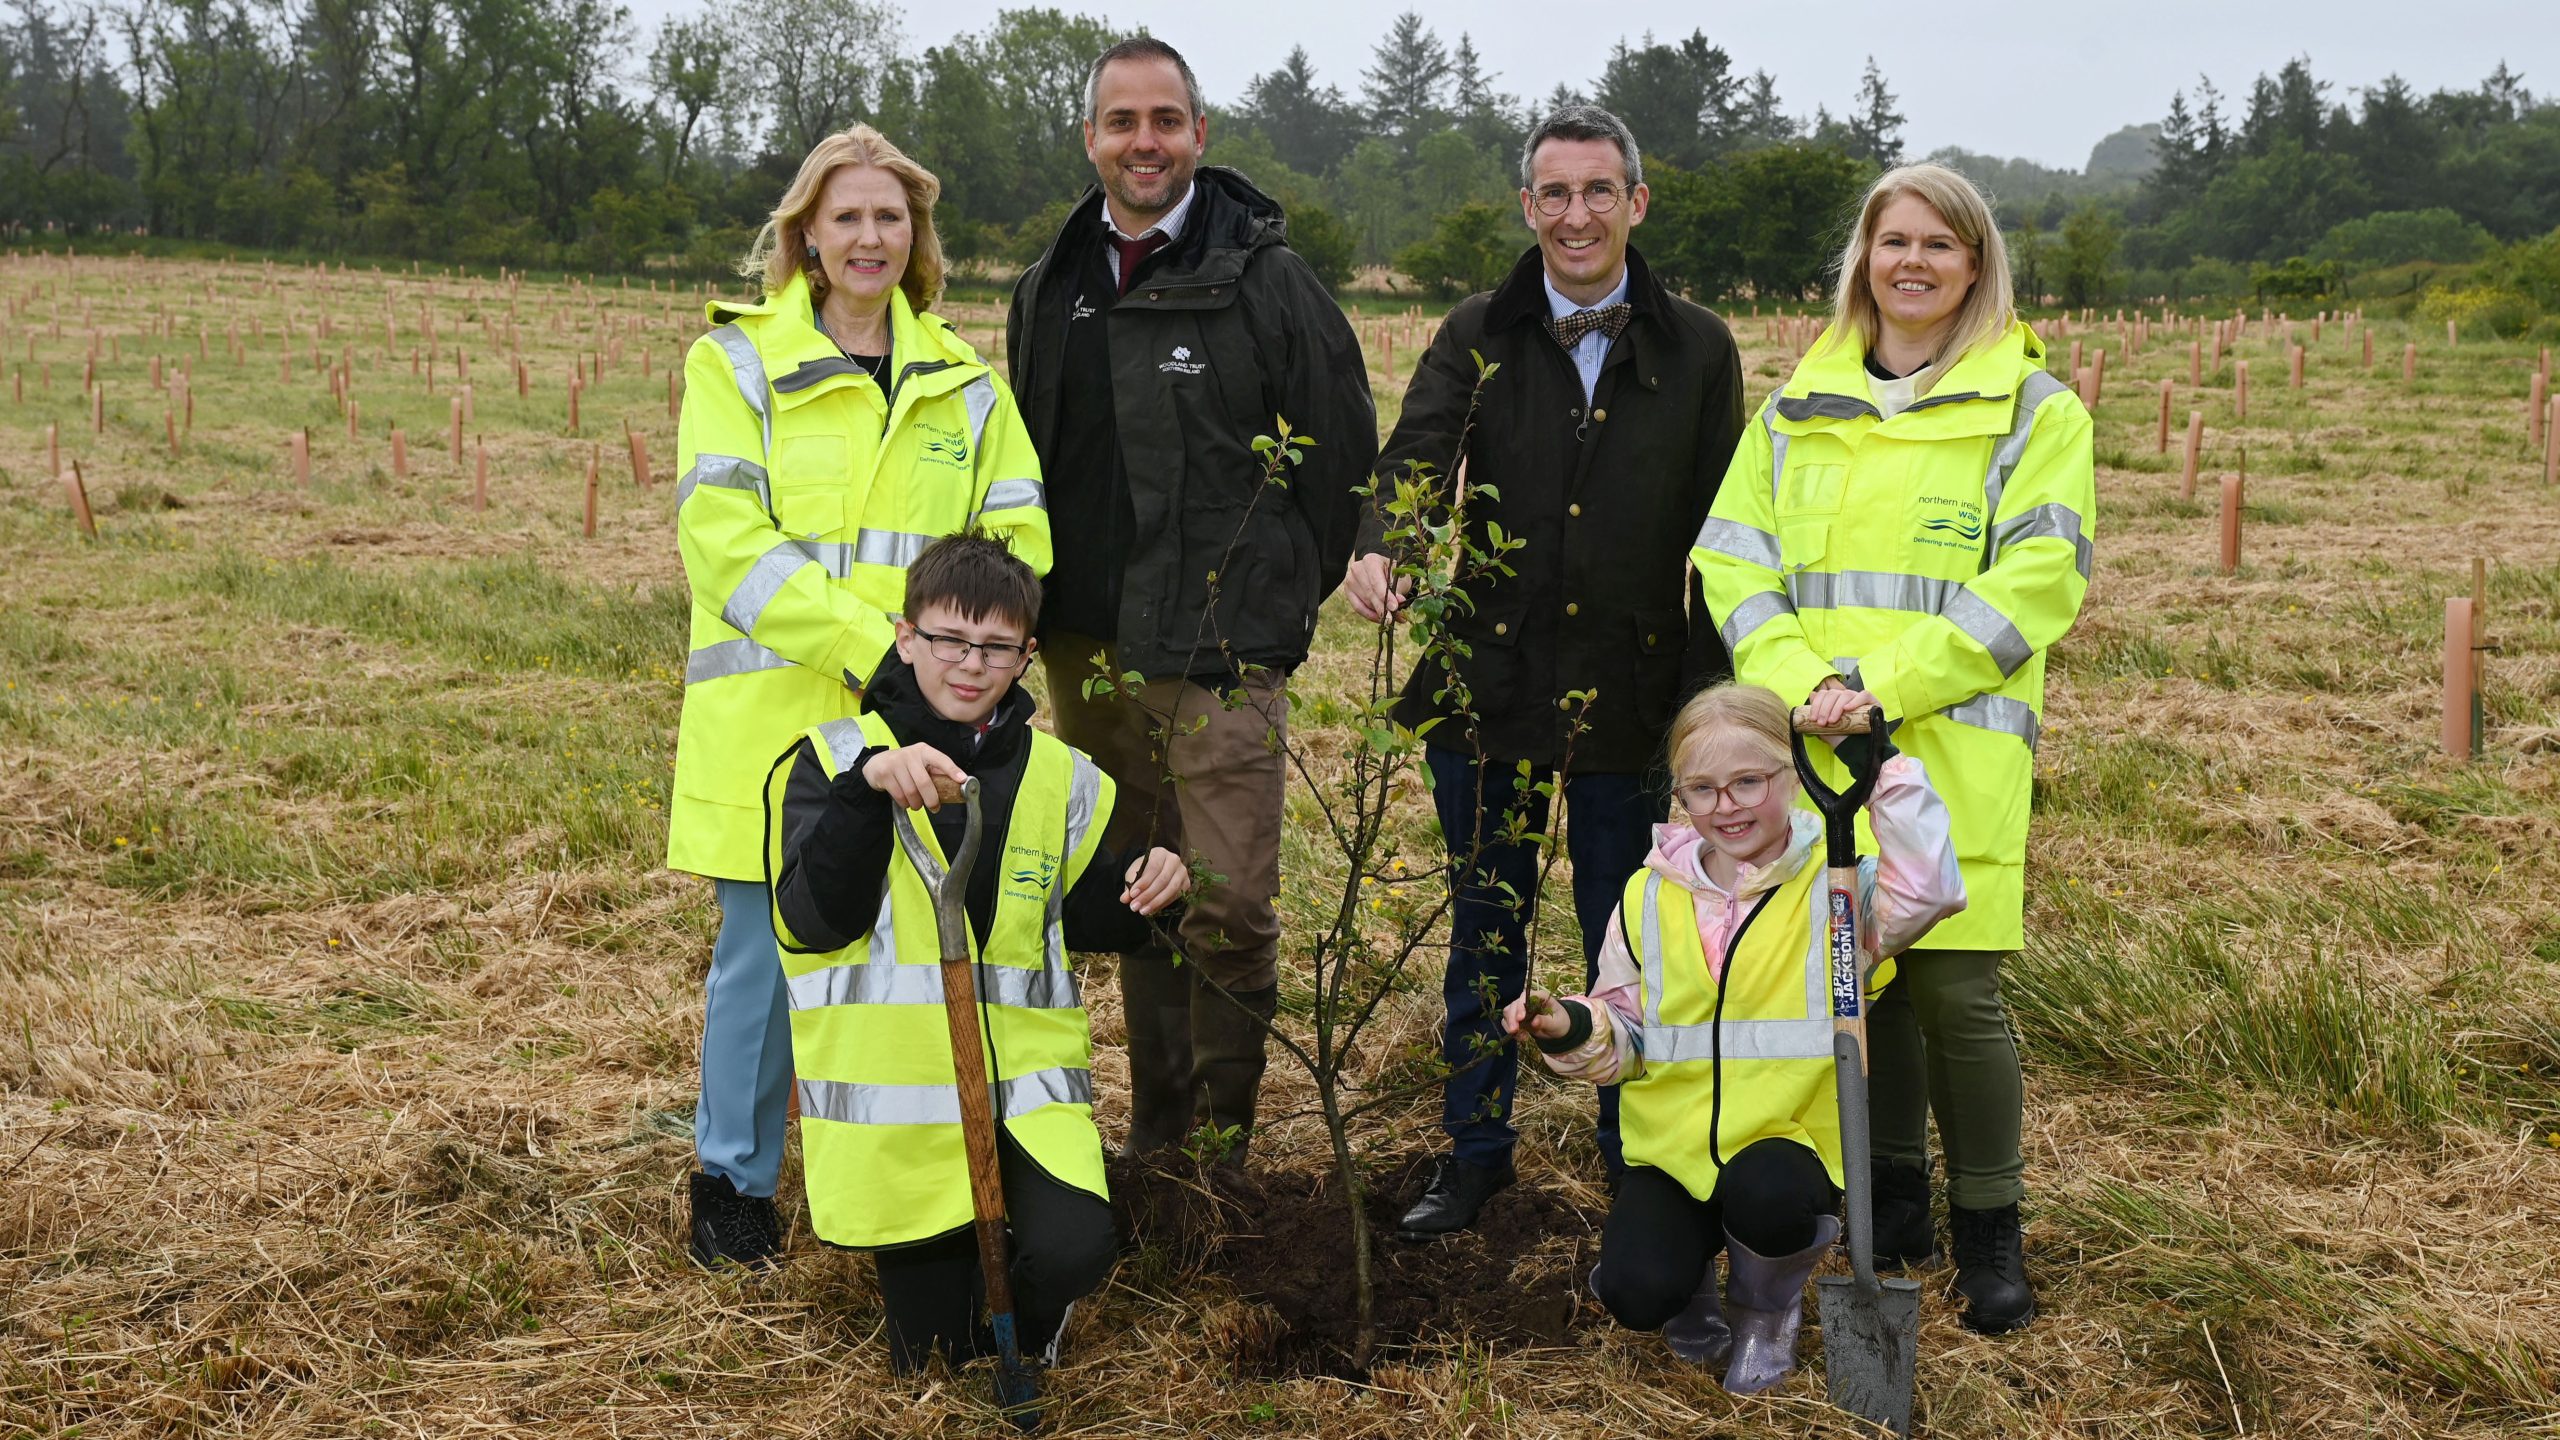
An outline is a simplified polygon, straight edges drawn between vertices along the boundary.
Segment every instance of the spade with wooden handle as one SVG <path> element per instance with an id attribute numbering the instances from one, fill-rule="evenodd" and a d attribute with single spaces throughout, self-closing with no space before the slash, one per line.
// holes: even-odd
<path id="1" fill-rule="evenodd" d="M 996 1396 L 1000 1407 L 1019 1430 L 1032 1431 L 1041 1423 L 1036 1376 L 1023 1357 L 1010 1288 L 1004 1198 L 998 1164 L 996 1087 L 985 1057 L 975 973 L 967 931 L 964 893 L 983 839 L 979 781 L 972 776 L 959 789 L 967 814 L 963 841 L 946 869 L 917 831 L 906 809 L 891 806 L 901 847 L 932 894 L 940 947 L 940 967 L 981 1269 L 997 1351 Z"/>

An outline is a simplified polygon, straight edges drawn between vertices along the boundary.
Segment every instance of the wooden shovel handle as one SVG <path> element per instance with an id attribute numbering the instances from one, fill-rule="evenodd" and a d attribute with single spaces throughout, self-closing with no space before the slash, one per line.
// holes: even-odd
<path id="1" fill-rule="evenodd" d="M 1818 726 L 1812 721 L 1810 707 L 1796 707 L 1791 713 L 1791 723 L 1795 733 L 1809 735 L 1854 735 L 1870 733 L 1870 713 L 1863 710 L 1851 713 L 1830 726 Z"/>

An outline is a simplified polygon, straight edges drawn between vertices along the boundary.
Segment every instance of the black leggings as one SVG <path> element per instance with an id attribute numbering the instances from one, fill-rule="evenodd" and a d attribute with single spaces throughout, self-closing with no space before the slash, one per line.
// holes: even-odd
<path id="1" fill-rule="evenodd" d="M 1010 1275 L 1020 1348 L 1035 1357 L 1056 1334 L 1069 1304 L 1101 1286 L 1117 1259 L 1116 1233 L 1107 1201 L 1051 1178 L 1008 1134 L 999 1133 L 999 1164 L 1011 1245 Z M 994 1352 L 993 1339 L 980 1319 L 986 1300 L 972 1225 L 930 1239 L 875 1252 L 879 1286 L 886 1312 L 893 1367 L 901 1374 L 920 1369 L 930 1351 L 939 1350 L 955 1361 Z"/>
<path id="2" fill-rule="evenodd" d="M 1621 1324 L 1635 1330 L 1656 1331 L 1686 1307 L 1728 1235 L 1757 1254 L 1773 1258 L 1798 1253 L 1813 1242 L 1818 1218 L 1835 1212 L 1841 1197 L 1814 1150 L 1794 1141 L 1774 1138 L 1759 1140 L 1731 1157 L 1719 1171 L 1714 1196 L 1703 1203 L 1667 1173 L 1651 1166 L 1630 1165 L 1624 1173 L 1605 1224 L 1594 1288 L 1600 1301 Z"/>

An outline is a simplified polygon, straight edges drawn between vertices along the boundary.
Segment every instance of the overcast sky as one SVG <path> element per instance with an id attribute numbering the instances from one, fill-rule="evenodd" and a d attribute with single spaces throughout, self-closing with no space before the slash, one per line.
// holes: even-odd
<path id="1" fill-rule="evenodd" d="M 2097 141 L 2122 125 L 2158 119 L 2174 90 L 2193 87 L 2200 69 L 2237 98 L 2255 75 L 2306 53 L 2337 96 L 2397 72 L 2421 91 L 2472 87 L 2503 58 L 2537 94 L 2560 93 L 2560 7 L 2549 0 L 2330 0 L 2326 3 L 2163 0 L 2137 4 L 2031 2 L 1983 6 L 1936 0 L 1878 3 L 1707 5 L 1661 0 L 1592 4 L 1561 0 L 1413 4 L 1448 43 L 1468 31 L 1506 92 L 1542 98 L 1561 79 L 1586 87 L 1619 36 L 1677 39 L 1699 28 L 1731 55 L 1737 74 L 1769 69 L 1790 114 L 1849 108 L 1867 54 L 1875 55 L 1908 120 L 1905 143 L 1913 156 L 1947 145 L 2078 170 Z M 1326 81 L 1354 94 L 1371 48 L 1402 5 L 1393 0 L 1295 0 L 1184 4 L 1153 0 L 1043 0 L 1161 36 L 1187 54 L 1213 103 L 1233 102 L 1251 78 L 1303 44 Z M 1029 0 L 943 0 L 904 6 L 907 44 L 916 50 L 986 25 L 997 11 Z M 721 8 L 698 0 L 627 0 L 646 37 L 665 14 Z"/>

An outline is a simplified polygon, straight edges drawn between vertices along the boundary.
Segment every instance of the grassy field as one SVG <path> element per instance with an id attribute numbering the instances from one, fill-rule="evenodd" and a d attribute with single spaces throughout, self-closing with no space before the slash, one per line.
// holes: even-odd
<path id="1" fill-rule="evenodd" d="M 0 1435 L 998 1435 L 979 1371 L 907 1383 L 888 1373 L 869 1261 L 796 1240 L 771 1277 L 702 1277 L 679 1249 L 703 971 L 715 922 L 707 885 L 658 870 L 685 646 L 665 377 L 700 324 L 698 304 L 643 290 L 56 257 L 1 265 L 0 598 Z M 2182 337 L 2127 359 L 2111 323 L 2063 335 L 2112 350 L 2098 430 L 2102 526 L 2089 608 L 2056 653 L 2038 780 L 2028 948 L 2008 982 L 2029 1065 L 2029 1253 L 2047 1313 L 2021 1337 L 1973 1338 L 1932 1298 L 1921 1345 L 1922 1416 L 1938 1436 L 2560 1436 L 2560 902 L 2560 504 L 2522 430 L 2531 351 L 2379 325 L 2372 373 L 2351 327 L 2327 325 L 2301 392 L 2285 388 L 2280 332 L 2252 321 L 2250 418 L 2236 425 L 2226 368 L 2193 393 Z M 1743 1403 L 1582 1301 L 1567 1343 L 1533 1348 L 1439 1334 L 1362 1382 L 1255 1376 L 1239 1345 L 1262 1322 L 1216 1267 L 1148 1250 L 1077 1314 L 1051 1390 L 1056 1435 L 1853 1435 L 1810 1377 Z M 1523 1097 L 1523 1188 L 1565 1198 L 1587 1223 L 1493 1263 L 1521 1282 L 1587 1270 L 1602 1209 L 1582 1092 L 1532 1080 Z M 2435 739 L 2443 599 L 2469 590 L 2472 559 L 2486 560 L 2487 751 L 2450 763 Z M 1301 687 L 1311 749 L 1364 680 L 1356 623 L 1337 602 Z M 2207 415 L 2206 483 L 2190 502 L 2154 441 L 2159 378 Z M 443 445 L 458 342 L 470 358 L 490 475 L 486 510 Z M 2246 560 L 2233 578 L 2215 573 L 2213 483 L 2248 453 Z M 1293 922 L 1327 903 L 1310 797 L 1295 795 L 1287 873 Z M 1108 960 L 1091 977 L 1106 1134 L 1126 1118 Z M 1377 1052 L 1389 1066 L 1435 1023 L 1437 973 L 1417 974 Z M 83 541 L 46 460 L 47 424 L 85 475 L 101 533 Z M 151 355 L 193 369 L 194 421 L 174 459 Z M 1310 1173 L 1322 1164 L 1319 1127 L 1296 1120 L 1261 1142 L 1265 1166 Z M 1737 315 L 1756 399 L 1786 371 L 1785 340 Z M 1432 1145 L 1432 1102 L 1379 1137 L 1382 1174 Z M 346 354 L 362 431 L 352 439 L 321 368 Z M 567 433 L 566 377 L 591 352 L 606 360 Z M 584 475 L 601 448 L 599 534 L 581 537 Z M 991 347 L 1001 315 L 984 302 L 954 307 L 968 334 Z M 624 426 L 645 437 L 656 483 L 631 483 Z M 309 488 L 286 469 L 286 434 L 311 431 Z M 96 329 L 103 432 L 81 383 Z M 436 390 L 423 372 L 422 304 L 436 325 Z M 386 428 L 408 431 L 409 474 L 393 475 Z M 533 383 L 515 396 L 510 333 Z"/>

